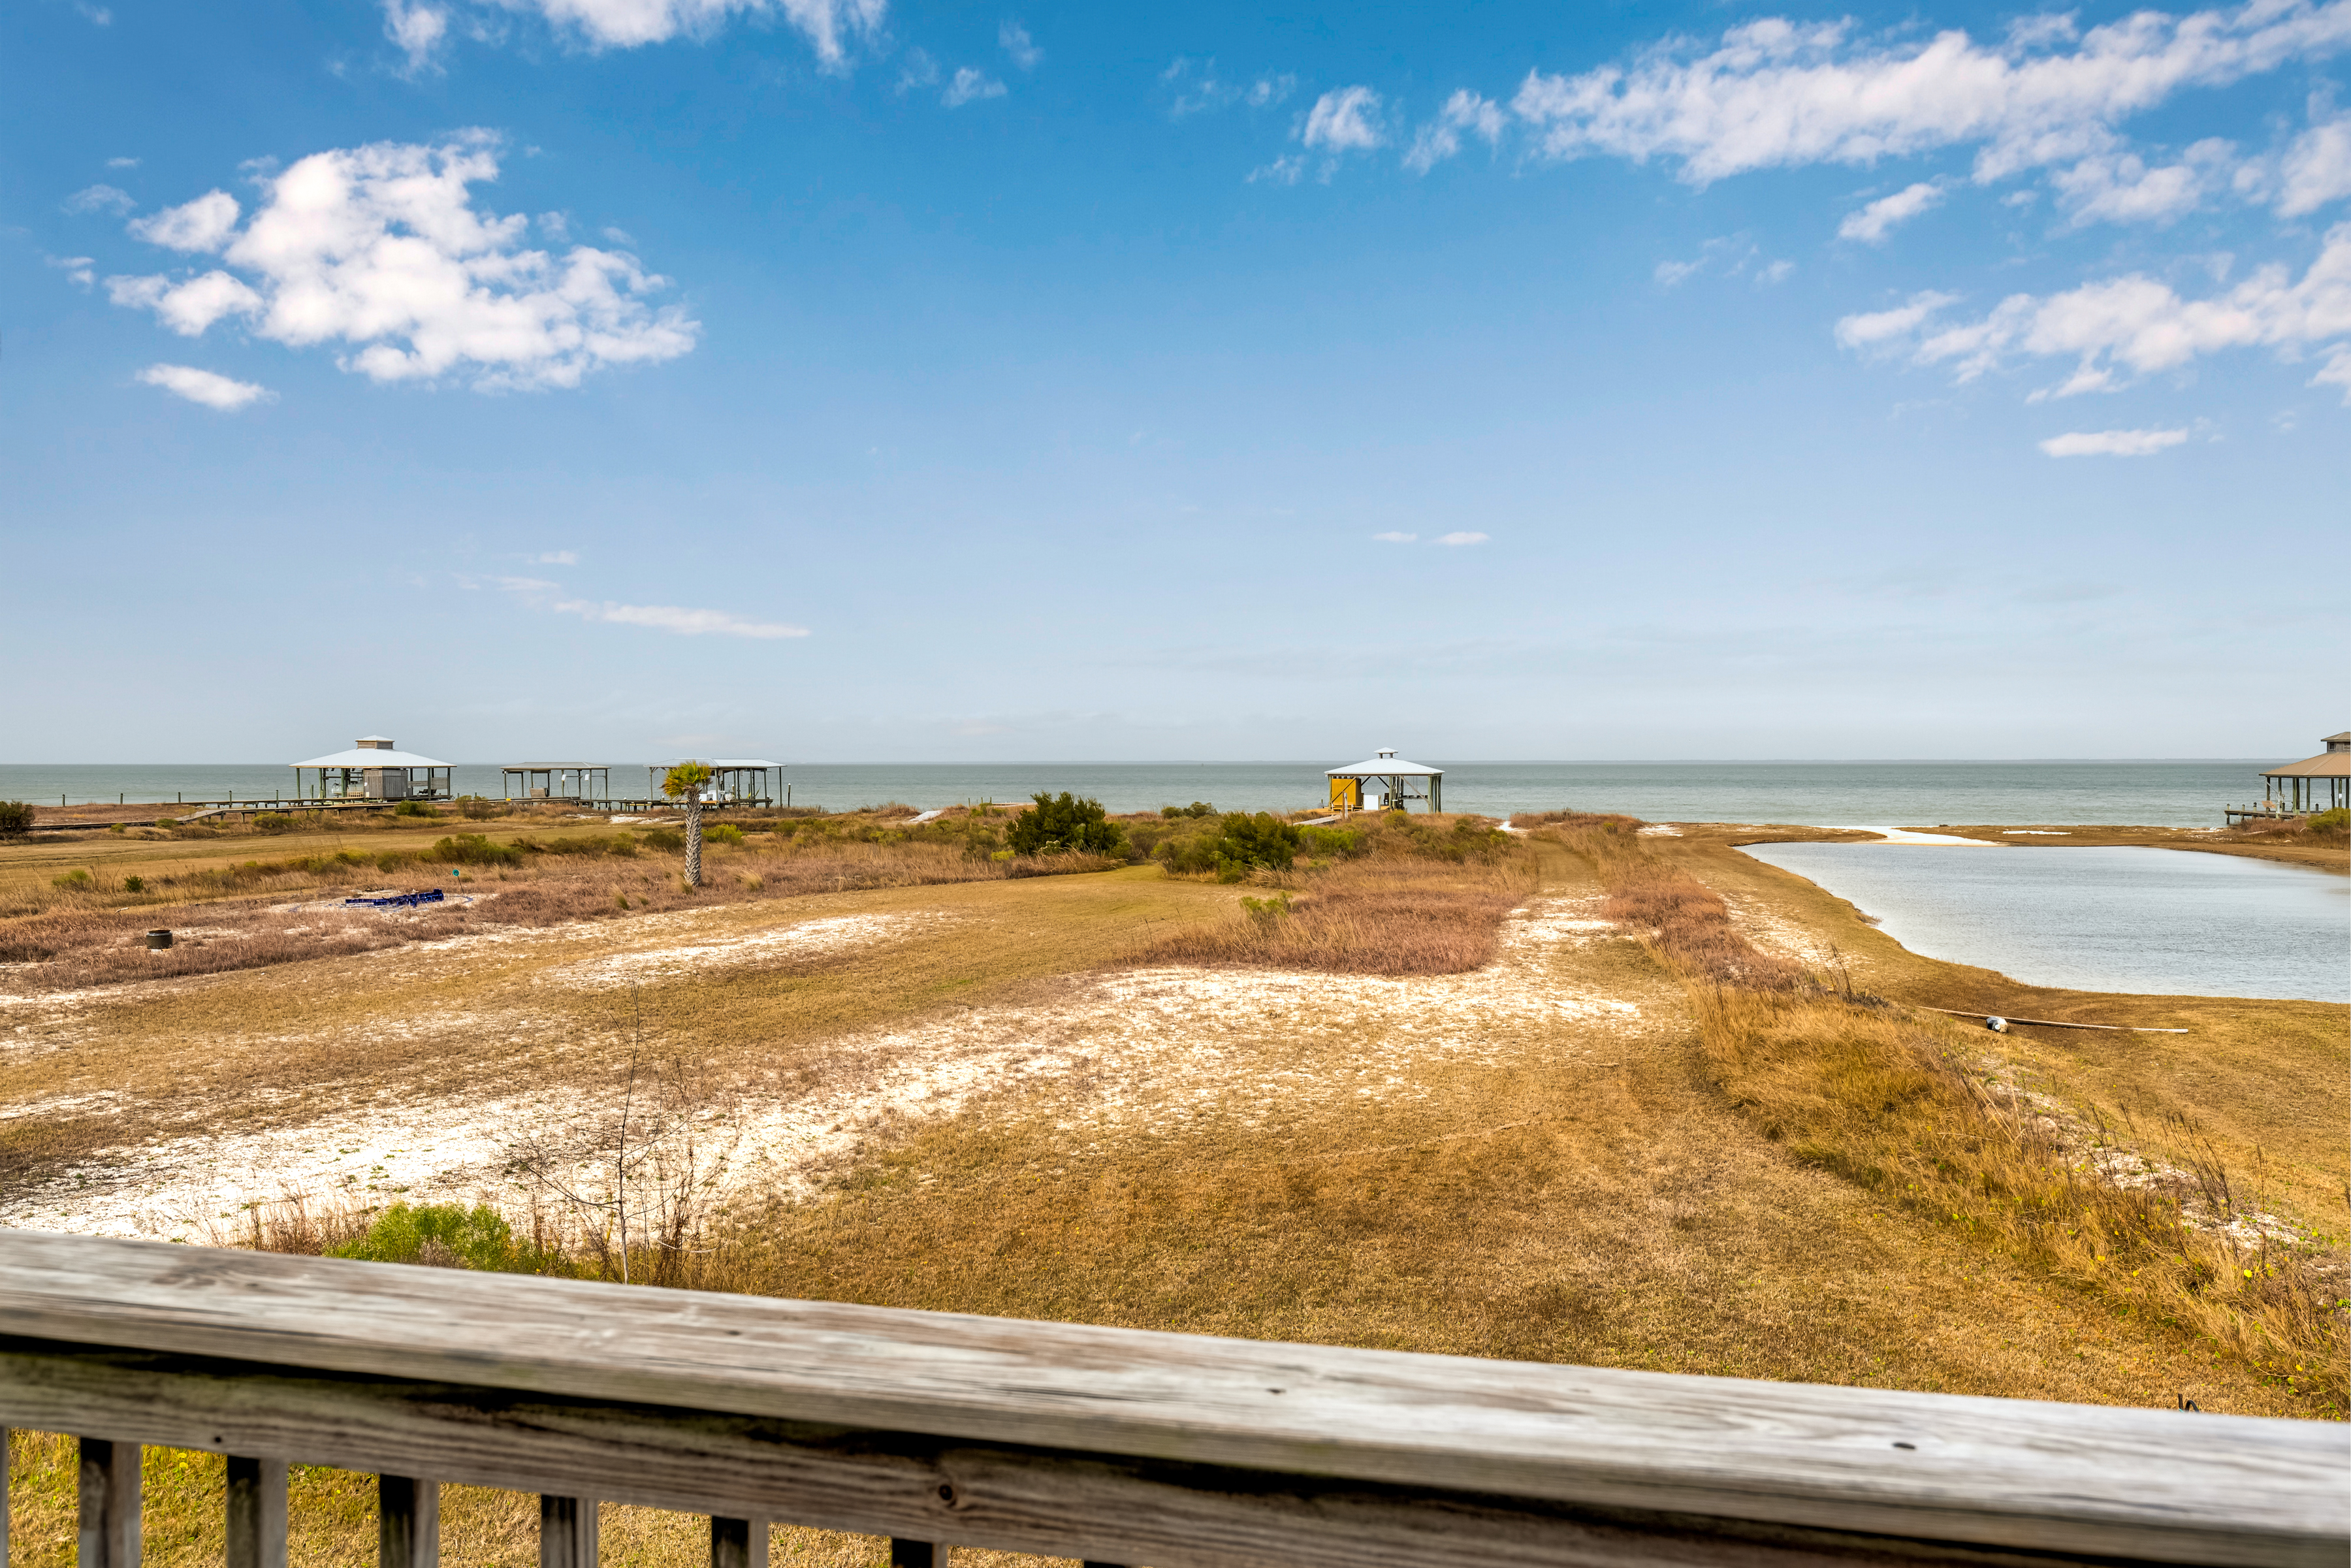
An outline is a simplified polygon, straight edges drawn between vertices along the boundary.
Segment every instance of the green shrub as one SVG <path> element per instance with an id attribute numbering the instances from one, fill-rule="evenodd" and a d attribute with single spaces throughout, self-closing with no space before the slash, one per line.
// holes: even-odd
<path id="1" fill-rule="evenodd" d="M 2304 824 L 2306 829 L 2321 832 L 2342 832 L 2351 829 L 2351 808 L 2335 808 L 2312 815 Z"/>
<path id="2" fill-rule="evenodd" d="M 1095 799 L 1076 799 L 1065 790 L 1058 798 L 1040 792 L 1032 797 L 1034 805 L 1017 817 L 1007 832 L 1007 843 L 1016 853 L 1081 852 L 1123 857 L 1126 850 L 1123 828 L 1108 821 L 1105 810 Z"/>
<path id="3" fill-rule="evenodd" d="M 27 833 L 33 825 L 35 817 L 35 809 L 30 803 L 20 801 L 0 801 L 0 837 L 17 837 Z"/>
<path id="4" fill-rule="evenodd" d="M 657 827 L 644 831 L 643 837 L 643 843 L 653 850 L 666 852 L 681 852 L 685 846 L 684 833 L 675 828 Z"/>
<path id="5" fill-rule="evenodd" d="M 124 878 L 122 885 L 125 891 L 134 894 L 140 894 L 145 891 L 144 880 L 139 875 L 129 875 Z"/>
<path id="6" fill-rule="evenodd" d="M 329 1250 L 329 1257 L 363 1260 L 411 1264 L 426 1261 L 451 1261 L 475 1270 L 516 1272 L 539 1272 L 549 1260 L 528 1245 L 517 1243 L 508 1223 L 485 1205 L 468 1210 L 457 1204 L 410 1206 L 397 1203 L 372 1222 L 364 1236 Z"/>
<path id="7" fill-rule="evenodd" d="M 167 830 L 177 828 L 180 824 L 178 819 L 170 817 L 162 817 L 156 820 L 155 827 Z"/>
<path id="8" fill-rule="evenodd" d="M 1257 925 L 1271 926 L 1290 914 L 1290 894 L 1281 891 L 1264 900 L 1249 897 L 1242 898 L 1242 905 L 1249 918 Z"/>
<path id="9" fill-rule="evenodd" d="M 1228 881 L 1242 880 L 1257 868 L 1285 870 L 1292 864 L 1301 844 L 1301 830 L 1270 813 L 1230 813 L 1222 818 L 1222 829 L 1213 851 L 1218 876 Z"/>
<path id="10" fill-rule="evenodd" d="M 704 837 L 707 842 L 739 844 L 743 842 L 745 836 L 741 827 L 723 823 L 707 828 L 705 831 Z"/>
<path id="11" fill-rule="evenodd" d="M 501 815 L 505 810 L 504 803 L 475 795 L 467 795 L 457 798 L 454 804 L 461 815 L 470 821 L 487 821 Z"/>
<path id="12" fill-rule="evenodd" d="M 1307 826 L 1299 830 L 1301 849 L 1311 857 L 1329 859 L 1352 859 L 1366 852 L 1366 836 L 1362 831 L 1315 826 Z"/>
<path id="13" fill-rule="evenodd" d="M 93 884 L 94 878 L 89 871 L 78 868 L 51 878 L 52 886 L 59 890 L 78 892 L 89 890 Z"/>
<path id="14" fill-rule="evenodd" d="M 524 852 L 517 845 L 496 845 L 482 834 L 460 834 L 438 840 L 433 847 L 432 858 L 455 864 L 495 865 L 520 865 Z"/>
<path id="15" fill-rule="evenodd" d="M 434 807 L 421 800 L 402 800 L 393 807 L 393 815 L 408 817 L 437 818 L 439 813 Z"/>
<path id="16" fill-rule="evenodd" d="M 256 831 L 269 833 L 281 833 L 290 831 L 295 825 L 295 819 L 291 814 L 281 812 L 262 812 L 255 815 L 251 822 Z"/>

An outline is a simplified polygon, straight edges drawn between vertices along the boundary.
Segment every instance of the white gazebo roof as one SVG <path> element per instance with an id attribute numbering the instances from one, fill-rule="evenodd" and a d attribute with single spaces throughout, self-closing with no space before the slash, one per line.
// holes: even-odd
<path id="1" fill-rule="evenodd" d="M 452 766 L 440 760 L 400 750 L 356 747 L 293 764 L 297 768 L 441 768 Z"/>
<path id="2" fill-rule="evenodd" d="M 1395 758 L 1391 754 L 1349 767 L 1329 769 L 1326 776 L 1332 778 L 1351 778 L 1441 777 L 1442 770 Z"/>
<path id="3" fill-rule="evenodd" d="M 689 762 L 697 762 L 716 769 L 762 769 L 785 766 L 767 759 L 736 758 L 675 758 L 669 761 L 648 764 L 654 768 L 672 768 Z"/>

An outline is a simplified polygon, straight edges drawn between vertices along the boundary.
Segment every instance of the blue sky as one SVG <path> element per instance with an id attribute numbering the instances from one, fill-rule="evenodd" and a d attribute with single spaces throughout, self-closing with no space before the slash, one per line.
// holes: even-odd
<path id="1" fill-rule="evenodd" d="M 2351 0 L 2138 12 L 1706 5 L 1597 7 L 931 7 L 899 0 L 341 0 L 193 6 L 154 0 L 20 0 L 0 16 L 1 761 L 284 760 L 374 732 L 454 759 L 755 752 L 802 760 L 1353 757 L 1380 744 L 1427 758 L 2270 756 L 2340 727 L 2351 435 Z"/>

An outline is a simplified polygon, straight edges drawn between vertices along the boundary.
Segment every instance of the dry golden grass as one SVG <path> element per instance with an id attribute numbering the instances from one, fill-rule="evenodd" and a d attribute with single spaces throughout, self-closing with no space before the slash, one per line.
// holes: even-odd
<path id="1" fill-rule="evenodd" d="M 1393 976 L 1453 974 L 1475 969 L 1493 960 L 1502 918 L 1534 891 L 1538 882 L 1531 854 L 1520 852 L 1489 863 L 1455 864 L 1395 857 L 1344 862 L 1299 876 L 1303 891 L 1296 895 L 1268 883 L 1234 917 L 1217 925 L 1189 929 L 1162 940 L 1143 956 L 1145 962 L 1223 964 Z"/>
<path id="2" fill-rule="evenodd" d="M 1634 915 L 1653 950 L 1689 982 L 1708 1053 L 1727 1094 L 1793 1154 L 1932 1218 L 1979 1232 L 1988 1244 L 2194 1340 L 2221 1347 L 2265 1378 L 2310 1400 L 2313 1413 L 2341 1416 L 2351 1405 L 2346 1376 L 2347 1295 L 2339 1230 L 2320 1234 L 2268 1212 L 2243 1172 L 2236 1173 L 2183 1114 L 2175 1137 L 2105 1125 L 2092 1106 L 2087 1126 L 2060 1103 L 2036 1105 L 1970 1033 L 1949 1019 L 1857 997 L 1785 957 L 1757 953 L 1735 929 L 1720 899 L 1617 820 L 1564 821 L 1548 830 L 1591 858 L 1611 885 L 1612 907 Z"/>
<path id="3" fill-rule="evenodd" d="M 640 848 L 633 834 L 574 834 L 568 837 L 512 836 L 488 841 L 493 854 L 514 850 L 513 863 L 478 863 L 478 850 L 436 856 L 431 845 L 368 856 L 347 850 L 140 875 L 145 861 L 118 862 L 89 885 L 19 893 L 19 913 L 0 921 L 0 987 L 16 994 L 214 973 L 365 952 L 502 927 L 523 929 L 816 893 L 1013 879 L 1109 869 L 1120 862 L 1073 855 L 992 859 L 942 842 L 872 842 L 758 835 L 705 846 L 704 886 L 686 887 L 674 854 Z M 440 890 L 447 902 L 408 909 L 352 908 L 341 902 L 354 894 L 402 894 Z M 144 934 L 157 925 L 182 932 L 170 949 L 150 950 Z M 132 876 L 148 885 L 133 892 L 122 884 Z"/>
<path id="4" fill-rule="evenodd" d="M 611 1094 L 628 1044 L 626 993 L 568 988 L 550 978 L 687 941 L 719 946 L 811 919 L 933 920 L 876 945 L 674 974 L 647 970 L 633 1000 L 660 1049 L 793 1107 L 866 1103 L 877 1050 L 910 1071 L 974 1067 L 975 1088 L 941 1110 L 877 1108 L 810 1191 L 715 1209 L 684 1281 L 711 1288 L 1290 1340 L 1974 1394 L 2304 1416 L 2323 1406 L 2149 1294 L 2121 1296 L 2071 1236 L 2039 1252 L 2013 1239 L 1991 1193 L 1935 1186 L 1956 1151 L 1977 1175 L 2003 1101 L 1977 1102 L 1964 1070 L 1917 1058 L 1921 1040 L 1986 1043 L 2071 1106 L 2075 1085 L 2122 1082 L 2144 1128 L 2176 1097 L 2232 1167 L 2255 1143 L 2270 1151 L 2276 1210 L 2307 1224 L 2340 1157 L 2342 1009 L 2040 992 L 1905 953 L 1818 889 L 1734 853 L 1722 835 L 1646 841 L 1626 832 L 1587 856 L 1540 841 L 1519 865 L 1427 867 L 1435 886 L 1531 874 L 1532 919 L 1503 922 L 1496 966 L 1462 975 L 1133 968 L 1186 933 L 1247 929 L 1238 899 L 1269 894 L 1127 870 L 1096 875 L 811 893 L 531 932 L 132 987 L 18 1010 L 32 1030 L 0 1069 L 0 1107 L 92 1101 L 30 1122 L 79 1153 L 19 1147 L 26 1180 L 151 1151 L 191 1126 L 219 1144 L 391 1104 L 426 1113 L 529 1087 L 583 1103 Z M 1790 990 L 1753 994 L 1685 982 L 1683 969 L 1762 975 L 1764 957 L 1807 962 L 1792 943 L 1841 946 L 1865 987 L 1899 999 L 2043 1016 L 2191 1022 L 2196 1036 L 1991 1040 Z M 449 1500 L 451 1561 L 527 1562 L 534 1521 L 527 1498 L 460 1490 Z M 318 1560 L 364 1562 L 374 1537 L 365 1480 L 313 1473 L 298 1499 Z M 650 1567 L 703 1561 L 698 1521 L 608 1509 L 606 1550 Z M 314 1251 L 354 1236 L 386 1197 L 360 1188 L 264 1224 L 265 1242 Z M 1131 1028 L 1127 1050 L 1062 1048 L 1050 1072 L 1015 1072 L 997 1045 L 1091 1031 L 1108 1019 Z M 214 1551 L 213 1492 L 158 1503 L 159 1555 Z M 1648 855 L 1665 871 L 1649 888 L 1616 886 L 1649 944 L 1601 929 L 1604 865 Z M 826 1564 L 878 1562 L 878 1542 L 779 1530 L 776 1552 Z M 2047 1162 L 2001 1178 L 2049 1212 Z M 764 865 L 749 845 L 714 858 L 714 869 Z M 38 1563 L 63 1563 L 51 1511 Z"/>

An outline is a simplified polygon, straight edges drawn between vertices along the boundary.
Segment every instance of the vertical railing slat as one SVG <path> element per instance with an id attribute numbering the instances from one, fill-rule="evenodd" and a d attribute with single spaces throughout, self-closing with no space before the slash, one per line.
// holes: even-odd
<path id="1" fill-rule="evenodd" d="M 769 1535 L 767 1521 L 714 1516 L 711 1521 L 710 1552 L 711 1568 L 768 1568 Z"/>
<path id="2" fill-rule="evenodd" d="M 139 1568 L 141 1554 L 141 1448 L 138 1444 L 82 1437 L 79 1441 L 78 1568 Z"/>
<path id="3" fill-rule="evenodd" d="M 283 1460 L 232 1456 L 226 1460 L 226 1568 L 287 1568 L 287 1462 Z"/>
<path id="4" fill-rule="evenodd" d="M 891 1543 L 891 1568 L 948 1568 L 952 1548 L 945 1543 L 918 1542 L 893 1537 Z"/>
<path id="5" fill-rule="evenodd" d="M 6 1427 L 0 1427 L 0 1568 L 7 1568 L 9 1561 L 9 1474 L 11 1460 L 11 1432 Z"/>
<path id="6" fill-rule="evenodd" d="M 596 1568 L 599 1553 L 597 1501 L 592 1498 L 541 1495 L 540 1568 Z"/>
<path id="7" fill-rule="evenodd" d="M 380 1529 L 380 1568 L 438 1568 L 438 1483 L 434 1480 L 379 1475 Z"/>

